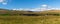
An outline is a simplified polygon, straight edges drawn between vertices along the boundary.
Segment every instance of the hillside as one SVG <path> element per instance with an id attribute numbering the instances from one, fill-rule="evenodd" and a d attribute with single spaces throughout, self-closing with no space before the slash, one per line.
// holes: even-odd
<path id="1" fill-rule="evenodd" d="M 42 11 L 39 13 L 60 13 L 60 10 L 49 10 L 47 11 Z"/>
<path id="2" fill-rule="evenodd" d="M 36 11 L 22 11 L 12 10 L 4 9 L 0 9 L 0 15 L 5 15 L 3 16 L 8 15 L 22 15 L 26 16 L 24 15 L 29 16 L 40 16 L 51 15 L 60 15 L 60 10 L 54 10 L 42 11 L 34 12 Z"/>
<path id="3" fill-rule="evenodd" d="M 60 10 L 50 10 L 47 12 L 60 12 Z"/>

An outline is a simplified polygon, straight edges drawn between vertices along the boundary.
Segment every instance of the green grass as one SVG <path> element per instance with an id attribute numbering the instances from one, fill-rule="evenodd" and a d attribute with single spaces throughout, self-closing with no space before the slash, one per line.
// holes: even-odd
<path id="1" fill-rule="evenodd" d="M 31 17 L 27 16 L 0 16 L 0 24 L 43 24 L 42 20 L 43 22 L 43 17 L 37 17 L 33 16 L 35 17 L 29 16 Z"/>
<path id="2" fill-rule="evenodd" d="M 45 18 L 45 22 L 43 23 L 48 24 L 60 24 L 60 16 L 46 16 Z"/>
<path id="3" fill-rule="evenodd" d="M 0 16 L 0 24 L 60 24 L 60 16 Z"/>

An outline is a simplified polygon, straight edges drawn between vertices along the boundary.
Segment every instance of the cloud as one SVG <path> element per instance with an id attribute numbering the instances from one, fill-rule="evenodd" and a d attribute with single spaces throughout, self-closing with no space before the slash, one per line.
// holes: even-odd
<path id="1" fill-rule="evenodd" d="M 42 11 L 53 10 L 60 10 L 60 8 L 55 8 L 50 7 L 46 8 L 22 8 L 16 9 L 16 8 L 12 10 L 18 10 L 29 11 Z"/>
<path id="2" fill-rule="evenodd" d="M 46 8 L 48 9 L 44 8 L 36 8 L 28 9 L 24 8 L 26 9 L 20 8 L 22 9 L 17 9 L 19 10 L 30 11 L 41 11 L 52 10 L 60 10 L 60 8 Z"/>
<path id="3" fill-rule="evenodd" d="M 8 4 L 3 2 L 3 3 L 1 4 L 6 5 Z"/>
<path id="4" fill-rule="evenodd" d="M 4 2 L 4 0 L 0 0 L 0 2 Z"/>
<path id="5" fill-rule="evenodd" d="M 11 9 L 14 10 L 18 10 L 16 9 Z"/>
<path id="6" fill-rule="evenodd" d="M 44 11 L 49 9 L 43 8 L 33 8 L 35 9 L 31 9 L 31 11 Z"/>
<path id="7" fill-rule="evenodd" d="M 41 8 L 35 8 L 29 9 L 31 8 L 27 8 L 23 9 L 25 8 L 15 9 L 17 8 L 11 10 L 19 10 L 30 11 L 43 11 L 47 9 Z"/>
<path id="8" fill-rule="evenodd" d="M 60 10 L 60 8 L 51 8 L 51 10 Z"/>
<path id="9" fill-rule="evenodd" d="M 49 5 L 43 4 L 45 5 L 40 5 L 43 7 L 47 7 Z"/>
<path id="10" fill-rule="evenodd" d="M 2 5 L 7 5 L 7 0 L 0 0 L 0 3 L 4 4 Z"/>

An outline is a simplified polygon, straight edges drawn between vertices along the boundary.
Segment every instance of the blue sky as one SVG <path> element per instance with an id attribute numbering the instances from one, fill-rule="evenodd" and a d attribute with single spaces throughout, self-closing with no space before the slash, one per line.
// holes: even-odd
<path id="1" fill-rule="evenodd" d="M 29 8 L 27 9 L 34 8 L 32 9 L 36 8 L 34 9 L 38 8 L 38 9 L 42 7 L 40 6 L 46 4 L 46 5 L 51 7 L 54 8 L 60 8 L 60 0 L 0 0 L 0 8 L 13 9 L 21 9 L 19 8 L 24 9 L 26 9 Z"/>

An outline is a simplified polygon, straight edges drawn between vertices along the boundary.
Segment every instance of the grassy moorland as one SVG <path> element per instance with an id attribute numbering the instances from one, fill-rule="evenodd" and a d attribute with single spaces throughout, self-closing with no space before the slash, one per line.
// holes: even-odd
<path id="1" fill-rule="evenodd" d="M 60 24 L 60 16 L 0 16 L 0 24 Z"/>
<path id="2" fill-rule="evenodd" d="M 44 18 L 39 16 L 40 17 L 36 17 L 34 16 L 35 17 L 29 16 L 31 17 L 27 16 L 0 16 L 0 24 L 43 24 L 44 20 Z"/>
<path id="3" fill-rule="evenodd" d="M 26 11 L 16 11 L 10 10 L 0 9 L 0 24 L 60 24 L 60 10 L 54 10 L 46 11 L 38 12 Z"/>

